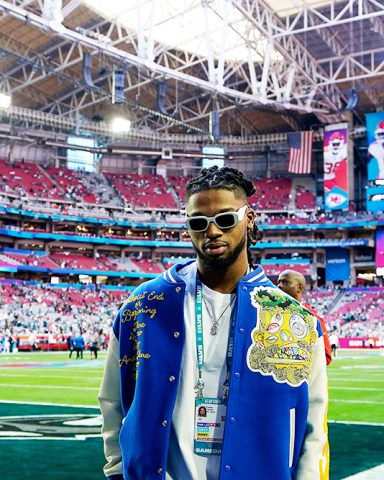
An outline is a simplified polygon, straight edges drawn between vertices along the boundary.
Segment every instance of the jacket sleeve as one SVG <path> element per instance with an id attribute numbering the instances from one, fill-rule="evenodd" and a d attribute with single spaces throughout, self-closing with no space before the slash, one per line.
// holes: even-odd
<path id="1" fill-rule="evenodd" d="M 103 419 L 102 434 L 104 445 L 104 452 L 107 462 L 104 468 L 104 472 L 107 478 L 111 480 L 123 480 L 122 469 L 121 451 L 119 441 L 119 436 L 123 418 L 120 395 L 119 360 L 119 347 L 118 340 L 112 330 L 108 347 L 106 364 L 98 398 L 99 403 Z"/>
<path id="2" fill-rule="evenodd" d="M 326 325 L 324 319 L 320 317 L 318 317 L 322 328 L 324 341 L 326 359 L 327 366 L 328 365 L 332 362 L 332 351 L 330 343 Z"/>
<path id="3" fill-rule="evenodd" d="M 328 432 L 327 420 L 328 398 L 328 384 L 327 380 L 324 343 L 323 335 L 317 340 L 312 360 L 312 367 L 309 382 L 309 409 L 305 437 L 294 477 L 295 480 L 329 480 L 329 455 Z"/>

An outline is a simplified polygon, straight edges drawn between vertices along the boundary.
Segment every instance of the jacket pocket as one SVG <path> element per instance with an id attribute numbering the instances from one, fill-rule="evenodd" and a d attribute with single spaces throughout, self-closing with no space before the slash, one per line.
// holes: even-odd
<path id="1" fill-rule="evenodd" d="M 295 409 L 293 408 L 291 409 L 290 410 L 290 433 L 289 454 L 289 468 L 291 468 L 293 463 L 294 454 L 295 436 Z"/>

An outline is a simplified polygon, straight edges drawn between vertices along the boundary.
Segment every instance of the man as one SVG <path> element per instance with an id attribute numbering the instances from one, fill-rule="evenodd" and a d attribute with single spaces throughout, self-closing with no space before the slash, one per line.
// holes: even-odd
<path id="1" fill-rule="evenodd" d="M 250 249 L 258 237 L 254 211 L 248 206 L 247 199 L 255 193 L 254 184 L 236 169 L 212 167 L 203 170 L 198 177 L 188 182 L 186 190 L 187 225 L 198 260 L 172 267 L 156 278 L 136 288 L 118 314 L 113 327 L 99 399 L 103 420 L 104 451 L 108 462 L 104 469 L 106 476 L 114 480 L 223 480 L 229 478 L 245 480 L 255 477 L 265 480 L 305 480 L 328 479 L 327 393 L 323 335 L 317 320 L 295 300 L 274 286 L 261 267 L 253 265 Z M 199 407 L 206 407 L 206 420 L 198 417 Z"/>
<path id="2" fill-rule="evenodd" d="M 72 356 L 72 354 L 75 350 L 75 348 L 74 344 L 75 338 L 73 334 L 72 334 L 67 337 L 67 344 L 69 352 L 69 358 L 73 357 Z"/>
<path id="3" fill-rule="evenodd" d="M 85 341 L 83 336 L 81 332 L 74 338 L 74 340 L 73 345 L 76 352 L 76 359 L 80 359 L 79 358 L 83 359 L 83 354 L 85 347 Z"/>
<path id="4" fill-rule="evenodd" d="M 338 349 L 340 344 L 339 342 L 339 338 L 335 331 L 333 332 L 332 332 L 329 338 L 331 348 L 333 356 L 336 357 L 337 355 L 337 349 Z"/>
<path id="5" fill-rule="evenodd" d="M 331 347 L 324 319 L 306 302 L 303 301 L 303 296 L 306 286 L 306 279 L 301 273 L 293 270 L 285 270 L 278 276 L 277 286 L 286 293 L 290 295 L 294 298 L 310 311 L 313 315 L 317 317 L 321 325 L 323 333 L 326 359 L 326 364 L 329 365 L 332 360 L 332 354 Z"/>
<path id="6" fill-rule="evenodd" d="M 97 332 L 93 332 L 89 340 L 89 348 L 91 356 L 91 360 L 93 358 L 96 360 L 98 356 L 99 344 L 100 346 L 99 339 L 99 335 Z"/>

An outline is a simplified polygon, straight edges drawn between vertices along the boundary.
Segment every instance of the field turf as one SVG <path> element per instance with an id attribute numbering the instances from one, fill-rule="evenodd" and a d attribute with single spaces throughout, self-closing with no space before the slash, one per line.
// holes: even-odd
<path id="1" fill-rule="evenodd" d="M 85 352 L 84 360 L 68 359 L 68 353 L 18 353 L 10 355 L 0 354 L 0 446 L 2 453 L 0 457 L 0 472 L 10 472 L 8 479 L 17 480 L 32 479 L 59 480 L 78 478 L 85 480 L 103 480 L 102 467 L 104 461 L 100 435 L 100 419 L 96 399 L 104 364 L 105 353 L 101 353 L 98 360 L 91 360 L 89 352 Z M 331 480 L 339 480 L 384 463 L 384 353 L 376 350 L 343 350 L 328 368 L 330 393 L 329 416 L 329 426 L 331 453 Z"/>

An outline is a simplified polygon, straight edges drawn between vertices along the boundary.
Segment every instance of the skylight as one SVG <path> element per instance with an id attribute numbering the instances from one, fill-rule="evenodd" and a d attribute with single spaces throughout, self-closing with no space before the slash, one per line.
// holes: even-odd
<path id="1" fill-rule="evenodd" d="M 240 60 L 245 61 L 251 58 L 256 62 L 263 61 L 267 39 L 255 28 L 250 29 L 248 22 L 241 21 L 242 13 L 227 0 L 210 0 L 208 9 L 203 7 L 201 0 L 138 0 L 127 0 L 123 2 L 119 0 L 83 0 L 88 7 L 109 20 L 115 20 L 133 33 L 137 33 L 141 24 L 141 33 L 146 39 L 151 38 L 151 27 L 153 31 L 153 39 L 158 43 L 181 50 L 196 54 L 200 57 L 208 57 L 211 51 L 214 58 L 224 58 L 227 63 Z M 228 21 L 228 28 L 223 28 Z M 209 35 L 204 34 L 209 30 Z"/>

